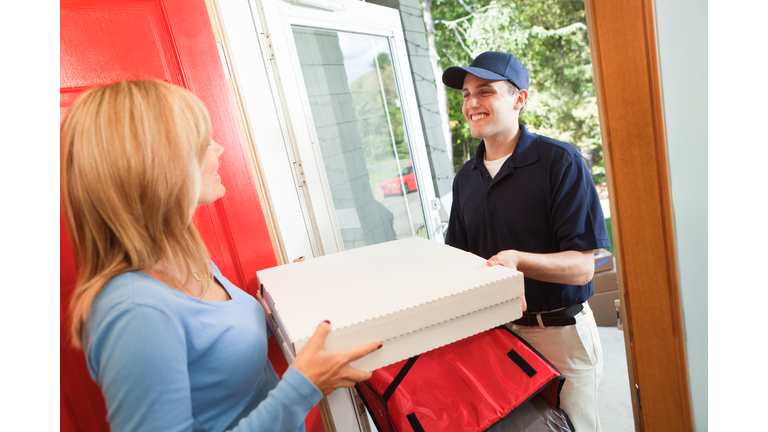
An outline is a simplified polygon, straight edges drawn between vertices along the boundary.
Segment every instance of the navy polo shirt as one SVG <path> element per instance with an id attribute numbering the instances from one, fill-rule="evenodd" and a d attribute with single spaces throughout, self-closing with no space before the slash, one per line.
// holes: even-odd
<path id="1" fill-rule="evenodd" d="M 455 177 L 453 188 L 453 202 L 446 239 L 446 244 L 468 251 L 487 259 L 501 251 L 509 249 L 542 254 L 572 250 L 585 251 L 608 247 L 610 243 L 598 195 L 584 158 L 574 146 L 529 132 L 520 124 L 521 133 L 515 150 L 492 179 L 484 164 L 485 143 L 481 141 L 474 157 L 461 168 Z M 570 306 L 587 300 L 594 293 L 592 281 L 582 286 L 545 282 L 525 277 L 524 283 L 529 312 L 547 311 Z"/>

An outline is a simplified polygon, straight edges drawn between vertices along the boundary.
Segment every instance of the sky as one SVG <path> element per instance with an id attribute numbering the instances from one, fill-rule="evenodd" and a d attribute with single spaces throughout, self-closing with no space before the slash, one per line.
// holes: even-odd
<path id="1" fill-rule="evenodd" d="M 371 64 L 376 56 L 382 52 L 390 53 L 387 38 L 379 36 L 372 36 L 353 33 L 339 32 L 339 41 L 344 57 L 344 64 L 349 84 L 361 76 L 373 70 Z"/>

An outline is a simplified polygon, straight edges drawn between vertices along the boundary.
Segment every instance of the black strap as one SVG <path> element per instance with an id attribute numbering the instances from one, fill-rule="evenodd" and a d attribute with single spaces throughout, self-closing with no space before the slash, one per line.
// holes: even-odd
<path id="1" fill-rule="evenodd" d="M 415 413 L 411 413 L 406 416 L 414 432 L 425 432 L 418 419 Z"/>
<path id="2" fill-rule="evenodd" d="M 530 378 L 536 375 L 537 371 L 521 356 L 513 349 L 507 353 L 507 356 L 515 362 L 526 374 Z"/>
<path id="3" fill-rule="evenodd" d="M 567 326 L 576 324 L 576 317 L 547 317 L 541 316 L 542 324 L 546 327 Z M 513 321 L 514 325 L 515 324 L 532 327 L 539 327 L 539 323 L 536 316 L 525 315 L 517 320 Z"/>
<path id="4" fill-rule="evenodd" d="M 387 388 L 382 397 L 385 403 L 387 402 L 394 392 L 400 383 L 404 378 L 415 362 L 418 359 L 419 355 L 417 355 L 409 359 L 398 373 L 397 375 Z"/>

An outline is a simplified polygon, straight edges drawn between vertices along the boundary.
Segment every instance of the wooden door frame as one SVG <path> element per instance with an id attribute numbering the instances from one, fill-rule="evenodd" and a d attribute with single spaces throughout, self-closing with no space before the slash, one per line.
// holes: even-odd
<path id="1" fill-rule="evenodd" d="M 610 203 L 626 351 L 636 431 L 693 431 L 693 424 L 678 276 L 673 215 L 653 0 L 585 0 L 588 32 L 591 48 Z"/>

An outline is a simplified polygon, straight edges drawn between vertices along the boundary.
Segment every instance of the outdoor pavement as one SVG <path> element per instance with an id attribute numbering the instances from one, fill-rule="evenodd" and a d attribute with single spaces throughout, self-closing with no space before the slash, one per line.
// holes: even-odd
<path id="1" fill-rule="evenodd" d="M 401 195 L 392 195 L 378 199 L 383 205 L 393 213 L 394 219 L 394 228 L 398 239 L 411 237 L 424 223 L 424 215 L 421 204 L 418 191 L 411 191 L 405 198 Z M 408 216 L 405 205 L 406 199 L 409 205 L 410 214 L 413 231 L 409 225 Z"/>
<path id="2" fill-rule="evenodd" d="M 635 431 L 630 389 L 626 353 L 624 343 L 624 334 L 614 326 L 597 327 L 603 351 L 603 372 L 598 389 L 598 411 L 601 422 L 601 430 L 608 432 L 631 432 Z"/>

